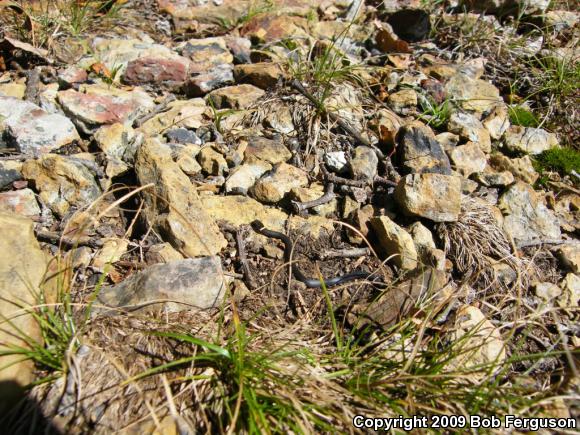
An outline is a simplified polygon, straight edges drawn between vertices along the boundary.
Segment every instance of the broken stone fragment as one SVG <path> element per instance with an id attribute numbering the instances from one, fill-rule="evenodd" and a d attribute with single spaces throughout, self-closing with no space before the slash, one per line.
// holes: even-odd
<path id="1" fill-rule="evenodd" d="M 40 216 L 41 211 L 33 191 L 29 189 L 21 189 L 21 190 L 2 192 L 0 194 L 0 212 L 8 212 L 23 216 L 32 218 Z"/>
<path id="2" fill-rule="evenodd" d="M 196 73 L 206 72 L 219 65 L 226 64 L 231 64 L 233 61 L 233 57 L 226 44 L 226 40 L 222 37 L 209 37 L 211 38 L 191 39 L 180 45 L 177 50 L 183 56 L 187 58 L 191 61 L 191 72 Z"/>
<path id="3" fill-rule="evenodd" d="M 257 160 L 255 161 L 243 164 L 233 170 L 225 183 L 225 187 L 226 193 L 242 194 L 246 195 L 248 191 L 263 174 L 272 169 L 272 165 L 265 161 Z"/>
<path id="4" fill-rule="evenodd" d="M 250 64 L 236 65 L 233 72 L 236 83 L 246 83 L 251 84 L 259 88 L 266 90 L 275 86 L 281 78 L 283 78 L 285 75 L 281 67 L 277 63 L 267 62 L 257 62 L 259 63 Z"/>
<path id="5" fill-rule="evenodd" d="M 34 365 L 32 360 L 24 358 L 20 355 L 1 355 L 14 346 L 26 348 L 30 342 L 41 343 L 42 339 L 36 319 L 30 315 L 22 315 L 22 309 L 30 308 L 39 302 L 31 290 L 38 291 L 44 279 L 47 264 L 44 254 L 41 250 L 33 232 L 33 223 L 30 219 L 10 213 L 0 212 L 0 226 L 2 233 L 0 240 L 0 316 L 3 320 L 4 325 L 0 329 L 0 368 L 0 384 L 2 384 L 2 394 L 0 400 L 0 411 L 15 403 L 24 392 L 24 387 L 34 380 Z M 26 341 L 21 338 L 27 337 Z"/>
<path id="6" fill-rule="evenodd" d="M 500 153 L 493 153 L 490 158 L 490 165 L 495 169 L 499 171 L 507 171 L 512 172 L 513 176 L 529 184 L 534 184 L 540 175 L 535 170 L 531 159 L 528 155 L 520 158 L 510 158 Z"/>
<path id="7" fill-rule="evenodd" d="M 270 172 L 258 180 L 251 190 L 253 196 L 259 201 L 267 203 L 275 203 L 283 199 L 286 194 L 290 192 L 293 188 L 300 187 L 304 187 L 308 185 L 308 177 L 305 171 L 294 166 L 284 163 L 280 163 Z"/>
<path id="8" fill-rule="evenodd" d="M 398 157 L 401 165 L 407 173 L 422 173 L 420 172 L 430 173 L 451 174 L 451 166 L 449 160 L 442 147 L 433 136 L 425 131 L 425 129 L 417 126 L 406 126 L 400 130 L 398 139 L 399 147 Z"/>
<path id="9" fill-rule="evenodd" d="M 401 115 L 405 115 L 409 113 L 412 108 L 416 107 L 418 103 L 418 99 L 417 94 L 413 89 L 403 89 L 399 91 L 391 94 L 390 94 L 388 98 L 388 103 L 394 112 Z"/>
<path id="10" fill-rule="evenodd" d="M 206 144 L 199 153 L 197 157 L 199 163 L 202 169 L 206 174 L 215 176 L 222 175 L 228 168 L 227 163 L 223 155 L 218 152 L 210 146 Z"/>
<path id="11" fill-rule="evenodd" d="M 451 115 L 448 124 L 448 128 L 449 132 L 457 134 L 463 139 L 478 144 L 482 151 L 488 153 L 491 151 L 491 143 L 490 134 L 480 121 L 474 116 L 470 114 L 460 112 L 456 112 Z"/>
<path id="12" fill-rule="evenodd" d="M 392 257 L 391 260 L 396 266 L 404 270 L 415 270 L 418 264 L 418 255 L 411 235 L 386 216 L 381 216 L 370 219 L 373 230 L 379 241 L 381 249 L 387 257 Z"/>
<path id="13" fill-rule="evenodd" d="M 512 126 L 506 131 L 504 138 L 504 144 L 507 149 L 512 152 L 519 152 L 534 155 L 538 155 L 545 151 L 560 146 L 557 137 L 553 134 L 539 128 Z"/>
<path id="14" fill-rule="evenodd" d="M 410 174 L 402 178 L 396 187 L 394 195 L 397 202 L 402 208 L 404 213 L 410 215 L 424 217 L 436 222 L 442 222 L 457 221 L 461 206 L 461 177 L 437 174 L 425 173 L 423 174 Z"/>
<path id="15" fill-rule="evenodd" d="M 460 106 L 465 110 L 469 111 L 473 111 L 480 114 L 491 111 L 497 104 L 502 104 L 503 101 L 499 94 L 499 90 L 495 86 L 488 82 L 480 79 L 471 79 L 468 75 L 461 73 L 457 73 L 449 79 L 446 85 L 446 92 L 459 102 Z"/>
<path id="16" fill-rule="evenodd" d="M 500 198 L 498 206 L 504 214 L 504 223 L 503 228 L 514 240 L 518 244 L 536 241 L 560 239 L 561 234 L 558 220 L 552 211 L 547 208 L 539 194 L 534 191 L 532 187 L 525 183 L 517 182 L 509 187 L 506 191 Z"/>
<path id="17" fill-rule="evenodd" d="M 354 179 L 362 179 L 372 181 L 377 174 L 378 168 L 378 158 L 375 152 L 372 148 L 365 146 L 359 146 L 355 148 L 354 155 L 350 162 L 349 166 L 351 174 Z"/>
<path id="18" fill-rule="evenodd" d="M 229 86 L 212 91 L 208 94 L 207 99 L 216 109 L 244 109 L 249 107 L 265 94 L 263 90 L 255 86 L 248 84 L 241 84 L 243 85 Z"/>
<path id="19" fill-rule="evenodd" d="M 26 101 L 22 101 L 12 97 L 6 97 L 0 96 L 0 136 L 3 130 L 8 142 L 14 145 L 18 151 L 30 157 L 36 157 L 62 147 L 80 139 L 73 123 L 66 117 L 60 114 L 50 114 L 36 105 Z"/>
<path id="20" fill-rule="evenodd" d="M 450 153 L 451 161 L 455 170 L 465 177 L 468 177 L 474 173 L 483 171 L 487 165 L 487 160 L 485 154 L 477 144 L 469 141 L 467 144 L 456 147 Z"/>
<path id="21" fill-rule="evenodd" d="M 169 58 L 157 57 L 142 57 L 129 62 L 122 78 L 123 83 L 134 86 L 139 85 L 154 85 L 173 90 L 177 90 L 188 79 L 190 70 L 190 61 L 182 57 Z"/>
<path id="22" fill-rule="evenodd" d="M 87 134 L 92 134 L 99 126 L 109 124 L 131 122 L 139 116 L 151 110 L 154 106 L 153 100 L 147 93 L 137 88 L 130 91 L 93 85 L 82 85 L 78 91 L 72 89 L 58 92 L 57 100 L 65 112 L 82 131 Z"/>
<path id="23" fill-rule="evenodd" d="M 244 153 L 244 158 L 246 162 L 254 161 L 256 159 L 262 160 L 274 165 L 288 161 L 292 156 L 292 154 L 284 144 L 279 140 L 270 139 L 259 136 L 250 136 L 246 138 L 247 144 Z"/>
<path id="24" fill-rule="evenodd" d="M 161 309 L 168 312 L 178 312 L 194 308 L 203 309 L 219 307 L 222 302 L 227 286 L 219 257 L 215 256 L 207 256 L 191 259 L 175 260 L 162 264 L 156 264 L 132 275 L 119 284 L 111 287 L 103 287 L 97 296 L 100 303 L 108 306 L 122 309 L 124 307 L 133 309 L 141 305 L 144 311 L 157 311 Z"/>
<path id="25" fill-rule="evenodd" d="M 97 199 L 101 194 L 101 190 L 95 178 L 95 174 L 91 172 L 90 165 L 85 164 L 81 159 L 53 154 L 47 154 L 36 160 L 28 160 L 23 164 L 22 173 L 24 178 L 33 182 L 36 189 L 40 191 L 40 199 L 58 216 L 63 217 L 71 207 L 80 207 L 88 205 Z"/>
<path id="26" fill-rule="evenodd" d="M 149 224 L 165 235 L 167 241 L 185 256 L 192 257 L 217 254 L 227 243 L 214 221 L 206 212 L 200 201 L 196 190 L 188 178 L 173 160 L 171 150 L 167 145 L 161 144 L 157 139 L 149 139 L 140 147 L 137 157 L 135 168 L 140 185 L 154 183 L 150 194 L 146 189 L 143 194 L 145 201 L 145 217 Z"/>
<path id="27" fill-rule="evenodd" d="M 203 96 L 215 89 L 228 85 L 233 84 L 234 80 L 232 71 L 234 67 L 230 64 L 220 64 L 209 70 L 201 72 L 192 76 L 184 85 L 184 92 L 191 97 L 198 97 Z"/>

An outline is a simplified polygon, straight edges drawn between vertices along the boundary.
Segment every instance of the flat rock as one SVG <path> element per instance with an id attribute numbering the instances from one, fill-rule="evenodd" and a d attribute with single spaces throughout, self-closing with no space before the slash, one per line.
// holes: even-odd
<path id="1" fill-rule="evenodd" d="M 410 234 L 386 216 L 371 218 L 370 222 L 374 232 L 379 240 L 381 250 L 389 257 L 392 257 L 392 262 L 398 267 L 404 270 L 415 270 L 418 264 L 418 254 L 412 238 Z"/>
<path id="2" fill-rule="evenodd" d="M 148 136 L 156 136 L 171 128 L 179 128 L 196 129 L 202 126 L 204 118 L 204 113 L 209 110 L 205 102 L 202 98 L 195 98 L 187 100 L 182 100 L 174 101 L 168 104 L 168 109 L 143 123 L 139 130 Z"/>
<path id="3" fill-rule="evenodd" d="M 489 133 L 490 137 L 495 140 L 499 140 L 507 130 L 510 126 L 509 115 L 507 106 L 504 104 L 499 104 L 493 107 L 491 111 L 484 115 L 484 118 L 482 119 L 482 123 Z"/>
<path id="4" fill-rule="evenodd" d="M 59 114 L 50 114 L 34 104 L 11 97 L 0 96 L 0 135 L 3 129 L 8 142 L 14 145 L 18 151 L 28 156 L 39 156 L 62 147 L 80 139 L 76 129 L 72 122 L 64 116 Z"/>
<path id="5" fill-rule="evenodd" d="M 252 42 L 259 43 L 271 42 L 277 40 L 300 37 L 307 37 L 308 21 L 304 18 L 295 16 L 268 14 L 258 14 L 243 26 L 241 30 L 241 35 L 252 40 Z"/>
<path id="6" fill-rule="evenodd" d="M 81 159 L 53 154 L 47 154 L 36 160 L 29 160 L 24 163 L 22 169 L 23 178 L 33 182 L 39 192 L 39 198 L 56 214 L 62 218 L 72 206 L 76 208 L 88 205 L 97 199 L 102 193 L 95 175 Z"/>
<path id="7" fill-rule="evenodd" d="M 261 221 L 266 228 L 283 232 L 287 230 L 286 225 L 288 220 L 290 230 L 310 235 L 315 238 L 334 230 L 334 225 L 332 221 L 319 216 L 310 216 L 306 219 L 299 216 L 288 216 L 284 212 L 277 208 L 264 205 L 253 199 L 247 196 L 233 195 L 224 196 L 218 195 L 207 195 L 200 197 L 204 209 L 211 217 L 217 221 L 223 220 L 231 225 L 238 227 L 242 225 L 248 225 L 256 219 Z"/>
<path id="8" fill-rule="evenodd" d="M 388 99 L 388 103 L 392 110 L 398 114 L 404 115 L 408 114 L 411 109 L 417 106 L 418 100 L 417 93 L 412 89 L 403 89 L 389 95 Z"/>
<path id="9" fill-rule="evenodd" d="M 178 90 L 180 86 L 184 84 L 188 78 L 191 66 L 191 61 L 183 57 L 175 57 L 169 58 L 148 56 L 136 59 L 129 62 L 122 78 L 123 83 L 130 85 L 153 85 L 172 90 Z"/>
<path id="10" fill-rule="evenodd" d="M 561 234 L 558 220 L 552 211 L 548 209 L 542 201 L 541 195 L 534 191 L 532 187 L 525 183 L 517 182 L 514 185 L 510 186 L 500 198 L 498 206 L 504 215 L 504 222 L 503 229 L 515 240 L 516 244 L 536 241 L 560 239 Z"/>
<path id="11" fill-rule="evenodd" d="M 149 309 L 155 311 L 160 308 L 168 312 L 179 312 L 193 308 L 204 309 L 219 307 L 223 300 L 227 286 L 219 257 L 215 256 L 206 256 L 204 257 L 175 260 L 162 264 L 153 265 L 142 271 L 135 273 L 119 284 L 112 287 L 103 287 L 98 295 L 99 302 L 105 305 L 118 308 L 132 307 L 154 301 L 165 300 L 169 301 L 143 306 L 144 310 Z"/>
<path id="12" fill-rule="evenodd" d="M 265 94 L 265 91 L 255 86 L 248 84 L 241 84 L 243 85 L 229 86 L 215 90 L 209 93 L 207 97 L 208 101 L 211 101 L 214 107 L 218 109 L 224 109 L 228 108 L 233 109 L 244 109 L 249 107 Z"/>
<path id="13" fill-rule="evenodd" d="M 280 163 L 271 171 L 258 180 L 251 190 L 252 195 L 259 201 L 267 203 L 276 203 L 283 199 L 286 194 L 294 188 L 308 186 L 308 176 L 305 171 L 294 166 L 284 163 Z"/>
<path id="14" fill-rule="evenodd" d="M 496 172 L 492 170 L 488 170 L 483 172 L 478 173 L 475 177 L 476 181 L 484 186 L 489 187 L 504 187 L 509 185 L 513 183 L 515 179 L 512 173 L 508 171 Z"/>
<path id="15" fill-rule="evenodd" d="M 248 191 L 263 174 L 272 169 L 272 165 L 265 161 L 255 160 L 257 161 L 242 164 L 233 170 L 230 174 L 225 183 L 225 189 L 226 193 L 247 194 Z"/>
<path id="16" fill-rule="evenodd" d="M 214 221 L 204 210 L 196 190 L 187 177 L 173 160 L 171 150 L 168 146 L 161 144 L 157 139 L 148 139 L 139 149 L 135 168 L 140 185 L 153 184 L 153 195 L 144 190 L 145 204 L 145 217 L 149 224 L 165 235 L 172 246 L 185 256 L 192 257 L 217 254 L 227 243 Z"/>
<path id="17" fill-rule="evenodd" d="M 504 144 L 507 149 L 512 152 L 519 152 L 533 155 L 537 155 L 549 149 L 560 146 L 556 135 L 539 128 L 515 126 L 511 126 L 506 132 L 504 136 Z"/>
<path id="18" fill-rule="evenodd" d="M 99 126 L 109 124 L 131 122 L 139 116 L 154 108 L 154 103 L 151 97 L 146 93 L 138 88 L 128 91 L 96 85 L 82 85 L 78 91 L 72 89 L 58 92 L 57 100 L 65 112 L 75 123 L 79 129 L 88 134 L 93 133 Z"/>
<path id="19" fill-rule="evenodd" d="M 11 188 L 13 182 L 21 179 L 22 175 L 20 171 L 12 168 L 3 167 L 2 163 L 0 161 L 0 191 Z"/>
<path id="20" fill-rule="evenodd" d="M 455 170 L 465 177 L 468 177 L 474 173 L 483 171 L 487 165 L 487 160 L 486 156 L 477 143 L 469 142 L 467 144 L 456 147 L 450 153 L 451 161 Z"/>
<path id="21" fill-rule="evenodd" d="M 26 347 L 24 340 L 19 339 L 23 333 L 27 335 L 33 340 L 41 342 L 42 338 L 36 322 L 31 315 L 17 315 L 21 310 L 21 305 L 32 306 L 38 303 L 31 290 L 38 291 L 43 280 L 46 269 L 46 260 L 34 235 L 33 228 L 33 223 L 30 219 L 10 213 L 0 212 L 0 224 L 3 234 L 0 238 L 0 318 L 5 319 L 11 319 L 11 324 L 5 322 L 0 330 L 0 352 L 5 351 L 7 345 Z M 0 410 L 14 403 L 24 391 L 24 387 L 34 380 L 34 366 L 31 360 L 23 361 L 22 355 L 2 355 L 0 359 L 0 383 L 2 383 L 2 393 L 0 399 Z"/>
<path id="22" fill-rule="evenodd" d="M 463 139 L 470 141 L 479 145 L 481 150 L 487 153 L 491 152 L 491 141 L 489 132 L 477 118 L 470 114 L 459 112 L 455 112 L 450 117 L 448 124 L 448 128 L 449 132 L 457 134 Z"/>
<path id="23" fill-rule="evenodd" d="M 355 179 L 363 179 L 372 181 L 377 174 L 378 168 L 378 158 L 375 152 L 372 148 L 364 146 L 359 146 L 355 148 L 354 155 L 349 164 L 349 168 L 352 176 Z"/>
<path id="24" fill-rule="evenodd" d="M 219 64 L 208 70 L 194 74 L 184 85 L 184 92 L 191 97 L 200 97 L 210 92 L 215 89 L 232 84 L 234 83 L 233 74 L 233 65 L 229 64 Z"/>
<path id="25" fill-rule="evenodd" d="M 270 62 L 259 62 L 257 63 L 236 65 L 233 70 L 234 78 L 237 83 L 248 83 L 262 89 L 266 90 L 275 86 L 281 78 L 283 78 L 285 75 L 282 69 L 278 64 Z"/>
<path id="26" fill-rule="evenodd" d="M 410 215 L 424 217 L 436 222 L 443 222 L 456 221 L 459 215 L 461 204 L 461 181 L 460 177 L 437 174 L 426 173 L 422 174 L 410 174 L 402 178 L 396 187 L 394 195 L 397 202 L 401 207 L 404 213 Z"/>
<path id="27" fill-rule="evenodd" d="M 191 72 L 196 73 L 205 72 L 212 69 L 216 66 L 224 64 L 231 64 L 233 61 L 233 56 L 227 46 L 226 41 L 223 37 L 209 37 L 211 38 L 191 39 L 185 42 L 178 47 L 178 52 L 183 56 L 187 58 L 191 61 Z"/>
<path id="28" fill-rule="evenodd" d="M 497 104 L 503 103 L 498 90 L 495 86 L 488 82 L 480 79 L 472 79 L 467 75 L 459 72 L 449 79 L 446 85 L 446 92 L 459 102 L 460 106 L 465 110 L 480 113 L 491 111 Z"/>
<path id="29" fill-rule="evenodd" d="M 447 175 L 451 174 L 451 166 L 449 160 L 442 147 L 435 138 L 426 133 L 422 127 L 411 126 L 401 128 L 399 141 L 400 153 L 399 158 L 401 165 L 407 173 L 438 173 Z"/>
<path id="30" fill-rule="evenodd" d="M 288 161 L 292 156 L 292 154 L 280 140 L 269 139 L 259 136 L 250 136 L 245 139 L 246 143 L 244 154 L 244 159 L 248 162 L 257 159 L 267 162 L 273 165 Z"/>
<path id="31" fill-rule="evenodd" d="M 0 212 L 11 213 L 32 218 L 40 216 L 41 211 L 33 191 L 28 189 L 15 190 L 17 191 L 0 192 Z"/>

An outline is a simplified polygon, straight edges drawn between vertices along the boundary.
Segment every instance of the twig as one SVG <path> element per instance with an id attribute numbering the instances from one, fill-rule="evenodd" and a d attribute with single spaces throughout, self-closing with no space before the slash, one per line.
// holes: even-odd
<path id="1" fill-rule="evenodd" d="M 150 112 L 137 119 L 133 123 L 133 127 L 136 128 L 141 127 L 143 124 L 157 115 L 167 110 L 168 105 L 172 102 L 176 100 L 175 95 L 171 94 L 165 98 L 163 102 L 162 102 L 157 106 Z"/>
<path id="2" fill-rule="evenodd" d="M 334 258 L 356 258 L 369 255 L 370 251 L 368 247 L 364 247 L 360 248 L 354 248 L 335 250 L 329 250 L 320 254 L 320 259 L 323 260 Z"/>
<path id="3" fill-rule="evenodd" d="M 521 243 L 517 244 L 517 248 L 522 249 L 520 248 L 525 248 L 534 246 L 543 245 L 557 245 L 564 244 L 575 243 L 575 241 L 571 240 L 546 239 L 546 240 L 531 241 L 529 242 Z"/>
<path id="4" fill-rule="evenodd" d="M 310 201 L 305 202 L 291 201 L 293 207 L 295 212 L 299 214 L 311 208 L 321 205 L 325 204 L 331 201 L 335 198 L 334 189 L 334 183 L 330 182 L 327 186 L 325 192 L 322 196 L 317 199 Z"/>
<path id="5" fill-rule="evenodd" d="M 37 239 L 54 244 L 60 244 L 66 247 L 88 246 L 94 248 L 101 248 L 103 245 L 103 241 L 96 239 L 92 239 L 86 236 L 74 237 L 70 237 L 62 236 L 56 232 L 47 231 L 41 230 L 36 230 L 35 233 Z"/>

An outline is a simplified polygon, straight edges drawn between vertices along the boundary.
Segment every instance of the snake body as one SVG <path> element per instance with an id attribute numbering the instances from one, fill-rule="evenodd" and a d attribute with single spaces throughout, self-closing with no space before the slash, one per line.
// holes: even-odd
<path id="1" fill-rule="evenodd" d="M 293 244 L 289 237 L 282 233 L 272 230 L 266 228 L 261 221 L 256 220 L 251 223 L 251 225 L 254 231 L 269 238 L 274 238 L 280 240 L 284 243 L 284 261 L 291 264 L 292 275 L 299 281 L 303 283 L 310 288 L 322 288 L 322 283 L 320 279 L 313 278 L 309 278 L 303 274 L 296 264 L 292 260 Z M 369 279 L 373 274 L 367 271 L 362 270 L 324 280 L 324 285 L 328 287 L 359 279 Z"/>

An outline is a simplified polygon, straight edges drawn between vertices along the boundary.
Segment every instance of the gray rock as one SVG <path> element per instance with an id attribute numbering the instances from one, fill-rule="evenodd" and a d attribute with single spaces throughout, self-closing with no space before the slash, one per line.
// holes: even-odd
<path id="1" fill-rule="evenodd" d="M 219 307 L 223 300 L 226 288 L 226 284 L 219 257 L 215 256 L 209 256 L 190 259 L 176 260 L 163 264 L 157 264 L 134 274 L 119 284 L 111 287 L 103 287 L 98 296 L 99 301 L 105 305 L 118 308 L 131 307 L 138 305 L 144 305 L 143 309 L 157 310 L 161 307 L 167 312 L 175 312 L 189 310 L 193 307 L 201 309 L 208 309 L 214 307 Z M 149 303 L 161 300 L 169 301 L 147 305 Z"/>
<path id="2" fill-rule="evenodd" d="M 415 126 L 403 127 L 400 132 L 401 137 L 400 144 L 400 164 L 407 173 L 435 173 L 451 175 L 451 166 L 449 160 L 442 147 L 434 138 L 427 134 L 422 128 Z"/>
<path id="3" fill-rule="evenodd" d="M 529 127 L 513 126 L 506 131 L 504 138 L 505 147 L 512 152 L 519 152 L 533 155 L 537 155 L 551 148 L 558 147 L 558 140 L 555 135 L 542 129 Z"/>
<path id="4" fill-rule="evenodd" d="M 347 164 L 346 156 L 344 151 L 334 151 L 325 153 L 324 158 L 325 163 L 328 169 L 335 172 L 339 173 L 343 171 Z"/>
<path id="5" fill-rule="evenodd" d="M 480 121 L 474 116 L 470 114 L 460 112 L 454 112 L 451 116 L 448 123 L 448 130 L 453 133 L 458 134 L 461 138 L 478 144 L 482 151 L 489 153 L 491 150 L 491 143 L 490 134 Z"/>
<path id="6" fill-rule="evenodd" d="M 560 239 L 561 234 L 558 220 L 554 214 L 544 204 L 540 195 L 534 191 L 532 187 L 525 183 L 518 182 L 508 188 L 507 190 L 500 198 L 498 206 L 504 215 L 504 230 L 514 238 L 516 244 L 551 239 Z"/>
<path id="7" fill-rule="evenodd" d="M 0 167 L 0 191 L 5 189 L 10 188 L 13 182 L 21 179 L 22 177 L 21 173 L 14 169 L 7 169 Z"/>
<path id="8" fill-rule="evenodd" d="M 484 186 L 489 187 L 504 187 L 509 185 L 513 183 L 515 179 L 512 173 L 508 171 L 497 172 L 488 171 L 478 173 L 475 177 L 476 181 Z"/>
<path id="9" fill-rule="evenodd" d="M 459 103 L 464 110 L 479 113 L 489 112 L 498 104 L 502 104 L 503 101 L 499 94 L 499 90 L 495 86 L 488 82 L 480 79 L 472 79 L 467 75 L 459 72 L 449 79 L 445 87 L 447 94 L 453 96 Z"/>
<path id="10" fill-rule="evenodd" d="M 80 139 L 78 134 L 72 122 L 64 116 L 59 114 L 50 114 L 34 104 L 9 97 L 0 97 L 0 133 L 4 129 L 9 143 L 13 144 L 20 152 L 28 156 L 35 157 L 57 149 Z"/>
<path id="11" fill-rule="evenodd" d="M 354 155 L 350 162 L 350 172 L 354 179 L 360 179 L 373 180 L 377 174 L 378 168 L 378 158 L 375 152 L 372 148 L 364 146 L 357 146 Z"/>
<path id="12" fill-rule="evenodd" d="M 200 97 L 210 92 L 215 89 L 232 84 L 234 83 L 233 72 L 233 65 L 229 64 L 224 64 L 213 67 L 211 70 L 199 73 L 191 77 L 184 85 L 185 94 L 191 97 Z"/>
<path id="13" fill-rule="evenodd" d="M 183 128 L 177 128 L 168 131 L 165 135 L 167 139 L 171 142 L 183 144 L 192 144 L 201 145 L 202 143 L 200 139 L 196 134 L 196 133 L 190 130 Z"/>
<path id="14" fill-rule="evenodd" d="M 273 165 L 288 161 L 292 156 L 292 154 L 280 140 L 274 140 L 259 136 L 251 136 L 246 138 L 247 144 L 244 153 L 244 158 L 246 162 L 253 161 L 257 159 L 267 162 Z"/>
<path id="15" fill-rule="evenodd" d="M 225 183 L 225 187 L 226 193 L 247 194 L 248 191 L 263 174 L 272 169 L 272 167 L 269 163 L 262 161 L 257 161 L 243 164 L 232 171 Z"/>
<path id="16" fill-rule="evenodd" d="M 394 193 L 395 199 L 402 208 L 404 213 L 410 215 L 424 217 L 436 222 L 456 221 L 459 215 L 461 204 L 461 178 L 456 176 L 452 176 L 437 174 L 426 173 L 424 174 L 410 174 L 402 178 L 396 188 Z"/>

